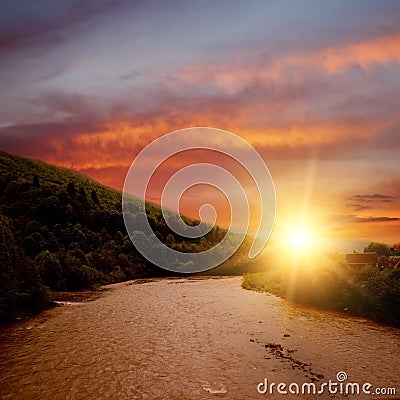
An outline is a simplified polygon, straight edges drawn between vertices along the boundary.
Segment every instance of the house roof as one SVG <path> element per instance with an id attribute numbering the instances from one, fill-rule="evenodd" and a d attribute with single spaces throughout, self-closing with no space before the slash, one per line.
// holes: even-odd
<path id="1" fill-rule="evenodd" d="M 346 254 L 346 261 L 350 264 L 375 264 L 377 261 L 377 253 L 375 252 L 365 252 L 363 253 L 352 253 Z"/>

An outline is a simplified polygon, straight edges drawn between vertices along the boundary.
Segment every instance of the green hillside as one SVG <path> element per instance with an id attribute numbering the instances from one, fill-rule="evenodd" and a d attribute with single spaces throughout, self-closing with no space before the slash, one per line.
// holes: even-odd
<path id="1" fill-rule="evenodd" d="M 40 161 L 19 157 L 0 151 L 0 321 L 14 318 L 19 315 L 34 312 L 47 306 L 50 299 L 49 290 L 78 290 L 139 277 L 165 275 L 165 271 L 150 264 L 138 253 L 127 236 L 121 212 L 121 193 L 98 183 L 71 170 L 53 166 Z M 226 230 L 216 227 L 204 237 L 188 242 L 173 234 L 168 228 L 157 205 L 147 204 L 146 211 L 150 224 L 160 239 L 171 247 L 184 252 L 196 252 L 212 247 L 224 237 Z M 215 274 L 242 273 L 238 268 L 241 257 L 240 253 L 220 267 L 210 272 Z M 186 218 L 186 224 L 195 225 L 196 221 Z"/>

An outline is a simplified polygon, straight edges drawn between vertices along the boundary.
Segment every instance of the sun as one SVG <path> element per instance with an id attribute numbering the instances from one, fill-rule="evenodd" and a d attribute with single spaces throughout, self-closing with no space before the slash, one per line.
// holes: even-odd
<path id="1" fill-rule="evenodd" d="M 298 250 L 303 250 L 310 249 L 314 244 L 314 239 L 313 235 L 311 231 L 305 227 L 295 227 L 288 232 L 287 244 L 292 247 Z"/>
<path id="2" fill-rule="evenodd" d="M 302 219 L 297 221 L 293 218 L 289 221 L 283 221 L 279 223 L 275 232 L 273 244 L 274 249 L 279 250 L 282 256 L 303 256 L 308 257 L 312 254 L 318 253 L 324 250 L 326 247 L 327 240 L 324 236 L 324 231 L 318 223 L 319 222 L 309 218 L 305 221 Z"/>
<path id="3" fill-rule="evenodd" d="M 291 232 L 289 236 L 290 244 L 297 248 L 306 247 L 310 246 L 311 242 L 310 237 L 310 233 L 303 229 L 299 229 Z"/>

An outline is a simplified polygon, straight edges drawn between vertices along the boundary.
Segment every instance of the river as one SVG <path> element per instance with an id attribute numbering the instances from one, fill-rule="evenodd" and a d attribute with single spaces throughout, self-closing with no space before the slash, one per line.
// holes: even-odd
<path id="1" fill-rule="evenodd" d="M 103 296 L 94 301 L 54 308 L 38 315 L 0 329 L 0 399 L 41 400 L 144 399 L 187 400 L 223 398 L 236 400 L 278 398 L 326 399 L 361 398 L 377 399 L 400 398 L 399 376 L 400 362 L 400 330 L 362 319 L 292 304 L 277 297 L 241 289 L 241 278 L 220 279 L 164 279 L 136 284 L 132 282 L 111 285 Z M 266 388 L 271 391 L 271 383 L 285 383 L 287 389 L 290 384 L 314 383 L 317 389 L 330 380 L 338 383 L 336 375 L 341 371 L 347 374 L 347 382 L 362 384 L 370 382 L 374 388 L 396 388 L 397 395 L 343 395 L 328 393 L 327 389 L 320 395 L 307 394 L 285 395 L 272 390 L 272 394 L 259 394 Z M 292 385 L 291 390 L 296 393 L 296 386 Z"/>

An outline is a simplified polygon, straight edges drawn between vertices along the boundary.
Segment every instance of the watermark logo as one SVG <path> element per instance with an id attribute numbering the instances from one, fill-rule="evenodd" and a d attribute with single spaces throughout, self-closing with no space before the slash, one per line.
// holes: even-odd
<path id="1" fill-rule="evenodd" d="M 347 380 L 348 378 L 347 373 L 343 371 L 341 371 L 337 373 L 336 378 L 338 382 L 343 382 Z"/>
<path id="2" fill-rule="evenodd" d="M 269 382 L 267 377 L 257 385 L 257 389 L 258 393 L 264 395 L 268 394 L 293 395 L 319 395 L 326 394 L 333 395 L 337 394 L 344 395 L 396 395 L 396 388 L 392 387 L 373 387 L 372 383 L 366 382 L 362 383 L 356 382 L 348 382 L 347 372 L 341 371 L 336 374 L 336 380 L 330 380 L 326 382 L 317 383 L 313 382 L 306 382 L 301 384 L 293 382 L 292 383 L 278 382 Z"/>
<path id="3" fill-rule="evenodd" d="M 250 214 L 248 194 L 237 177 L 222 166 L 209 162 L 200 162 L 185 166 L 172 175 L 163 188 L 161 198 L 161 207 L 162 215 L 169 229 L 180 238 L 198 239 L 203 237 L 212 230 L 216 220 L 216 210 L 212 204 L 203 204 L 199 210 L 200 221 L 198 225 L 190 226 L 174 211 L 179 210 L 180 199 L 187 190 L 197 185 L 209 185 L 221 191 L 230 205 L 230 224 L 224 237 L 214 246 L 204 251 L 196 252 L 184 252 L 174 249 L 162 242 L 153 230 L 146 213 L 146 196 L 150 181 L 157 170 L 167 159 L 189 150 L 198 150 L 217 152 L 234 160 L 245 170 L 255 184 L 260 204 L 260 221 L 247 257 L 253 258 L 259 254 L 270 237 L 275 219 L 275 190 L 272 178 L 266 165 L 259 153 L 247 142 L 235 134 L 215 128 L 201 127 L 184 129 L 167 134 L 155 140 L 142 150 L 132 163 L 125 180 L 122 201 L 122 209 L 125 224 L 129 237 L 139 252 L 152 263 L 162 268 L 175 272 L 192 273 L 208 270 L 221 264 L 233 255 L 241 245 L 249 229 Z M 248 220 L 246 226 L 239 233 L 233 229 L 244 220 Z M 207 215 L 208 222 L 204 221 Z"/>

